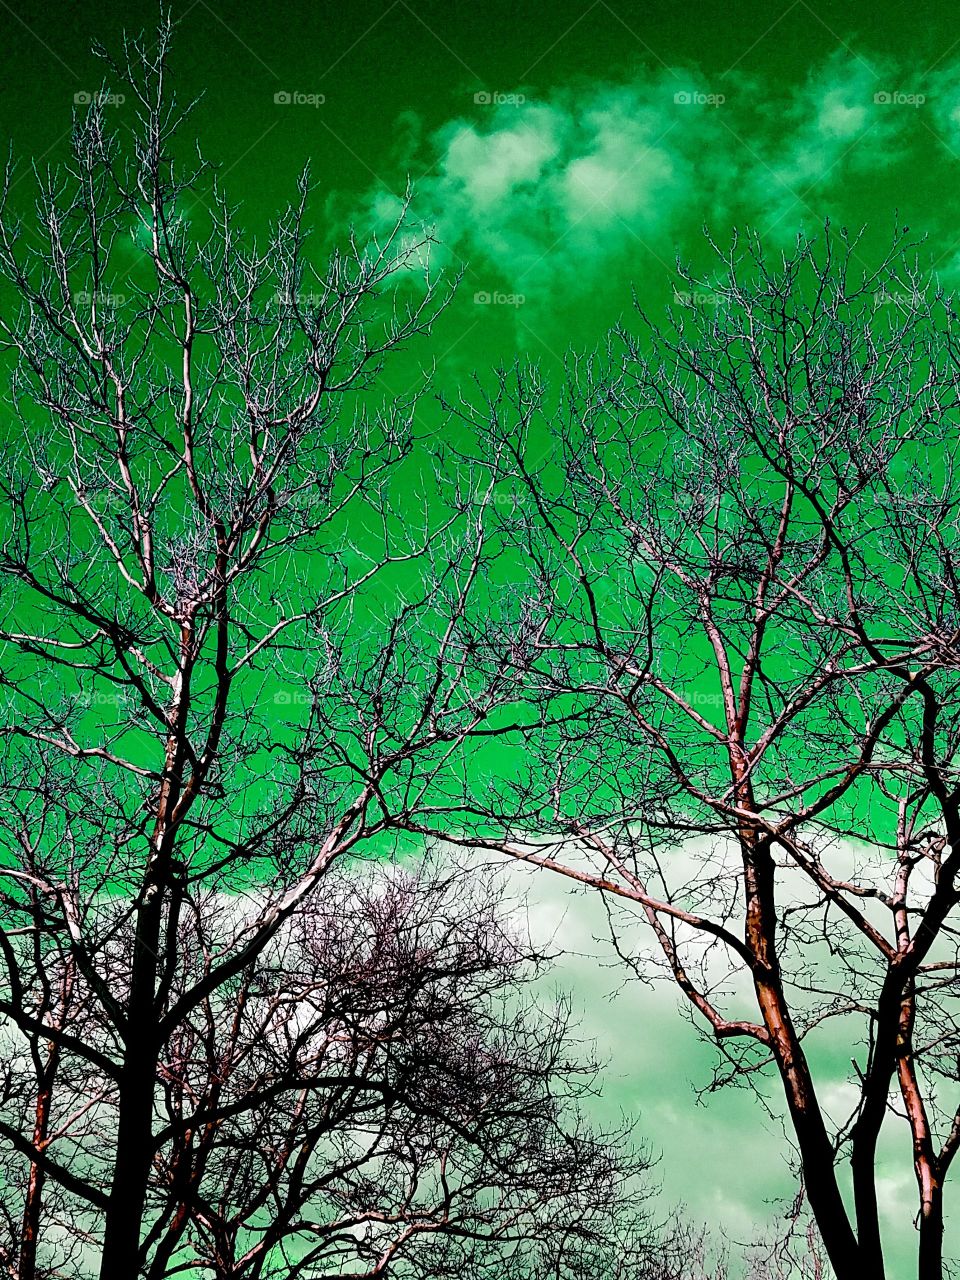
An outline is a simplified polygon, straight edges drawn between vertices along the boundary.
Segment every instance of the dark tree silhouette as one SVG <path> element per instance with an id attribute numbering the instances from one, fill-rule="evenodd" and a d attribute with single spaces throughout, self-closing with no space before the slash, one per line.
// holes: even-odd
<path id="1" fill-rule="evenodd" d="M 679 1241 L 658 1231 L 650 1215 L 649 1161 L 620 1134 L 592 1132 L 580 1118 L 579 1103 L 594 1087 L 596 1068 L 578 1059 L 565 1005 L 535 999 L 530 986 L 547 964 L 497 886 L 466 871 L 420 861 L 413 868 L 384 863 L 327 874 L 322 893 L 304 898 L 256 959 L 169 1025 L 160 1048 L 137 1272 L 151 1280 L 185 1273 L 237 1280 L 319 1276 L 596 1275 L 661 1276 Z M 102 1240 L 124 1098 L 117 1086 L 124 1048 L 68 951 L 42 954 L 7 939 L 28 986 L 18 994 L 21 1015 L 45 1024 L 49 1038 L 35 1074 L 11 1059 L 0 1118 L 0 1134 L 12 1148 L 2 1196 L 11 1237 L 3 1255 L 10 1276 L 87 1276 Z M 184 896 L 170 985 L 172 1007 L 204 981 L 260 915 L 265 890 L 240 895 L 209 890 Z M 115 992 L 129 988 L 136 944 L 125 900 L 117 896 L 96 909 L 105 941 L 97 977 Z"/>
<path id="2" fill-rule="evenodd" d="M 504 459 L 500 482 L 519 497 L 501 523 L 530 579 L 511 594 L 513 616 L 474 624 L 490 672 L 511 661 L 543 726 L 537 746 L 525 735 L 521 763 L 494 788 L 450 791 L 443 823 L 420 823 L 423 831 L 459 828 L 463 842 L 499 849 L 605 893 L 623 959 L 644 978 L 661 965 L 720 1052 L 719 1077 L 747 1085 L 768 1065 L 780 1075 L 801 1178 L 839 1280 L 884 1276 L 883 1234 L 917 1229 L 921 1280 L 942 1276 L 943 1186 L 960 1142 L 956 942 L 960 896 L 960 590 L 956 568 L 958 355 L 952 304 L 926 281 L 902 233 L 880 265 L 866 268 L 860 244 L 828 232 L 820 241 L 800 236 L 795 251 L 771 262 L 755 236 L 720 254 L 718 278 L 688 275 L 671 326 L 647 320 L 639 337 L 621 328 L 598 357 L 571 360 L 563 393 L 553 397 L 535 368 L 502 373 L 492 394 L 459 401 L 455 411 Z M 916 1175 L 917 1204 L 897 1222 L 881 1223 L 877 1189 L 877 1146 L 884 1125 L 904 1125 Z M 845 1115 L 834 1115 L 823 1099 L 838 1062 L 850 1062 Z M 619 928 L 624 912 L 649 926 L 652 954 Z"/>
<path id="3" fill-rule="evenodd" d="M 480 1005 L 465 1008 L 448 1046 L 423 1065 L 425 1090 L 447 1090 L 461 1061 L 466 1115 L 431 1116 L 406 1093 L 381 1097 L 382 1161 L 397 1161 L 397 1200 L 377 1206 L 373 1154 L 325 1188 L 316 1171 L 318 1143 L 336 1143 L 338 1115 L 360 1122 L 345 1081 L 292 1101 L 330 1012 L 319 994 L 301 1045 L 283 982 L 323 982 L 332 957 L 307 945 L 327 918 L 313 901 L 336 859 L 349 852 L 388 853 L 398 834 L 382 795 L 397 788 L 412 798 L 456 762 L 513 675 L 478 684 L 463 662 L 459 618 L 489 559 L 481 472 L 444 491 L 418 413 L 425 381 L 400 398 L 379 382 L 385 360 L 429 329 L 447 294 L 429 271 L 430 241 L 400 222 L 382 241 L 353 239 L 320 266 L 308 238 L 308 179 L 261 243 L 246 235 L 205 163 L 184 169 L 175 156 L 184 113 L 167 87 L 170 24 L 153 41 L 130 42 L 121 67 L 133 132 L 108 129 L 103 94 L 75 119 L 71 161 L 57 173 L 39 173 L 36 218 L 17 220 L 8 168 L 0 227 L 0 340 L 12 381 L 0 517 L 0 679 L 4 692 L 0 874 L 2 907 L 0 1009 L 9 1043 L 1 1134 L 11 1156 L 3 1177 L 8 1269 L 22 1280 L 41 1274 L 37 1241 L 59 1259 L 44 1274 L 88 1274 L 97 1255 L 104 1280 L 157 1274 L 187 1246 L 217 1275 L 272 1274 L 278 1254 L 309 1233 L 321 1190 L 348 1218 L 366 1204 L 366 1234 L 355 1247 L 360 1271 L 407 1249 L 401 1225 L 423 1250 L 418 1186 L 405 1206 L 401 1183 L 441 1179 L 428 1136 L 472 1152 L 478 1189 L 496 1154 L 483 1098 L 493 1066 L 466 1059 L 469 1033 L 485 1044 Z M 595 1194 L 601 1159 L 573 1134 L 565 1166 L 541 1108 L 524 1134 L 505 1132 L 529 1181 L 543 1142 L 546 1203 L 582 1169 L 586 1199 Z M 416 984 L 429 1000 L 435 976 L 410 960 L 382 1013 L 424 1036 Z M 264 957 L 291 936 L 309 970 L 266 977 Z M 269 1203 L 277 1215 L 270 1246 L 240 1243 Z M 276 1150 L 229 1149 L 242 1117 Z M 524 1084 L 502 1020 L 505 1089 Z M 328 1220 L 312 1249 L 342 1247 L 349 1230 Z M 285 1092 L 258 1094 L 245 1070 L 277 1074 Z M 218 894 L 252 894 L 241 917 L 214 908 Z M 412 1085 L 385 1045 L 374 1066 Z M 219 1019 L 241 1018 L 243 1053 Z M 370 1038 L 369 1008 L 358 1007 L 356 1036 Z M 476 965 L 500 972 L 476 935 Z M 505 1165 L 499 1195 L 522 1197 Z M 262 1019 L 265 1039 L 253 1044 L 247 1019 Z M 215 1166 L 225 1179 L 219 1193 L 202 1179 Z M 536 1060 L 548 1067 L 550 1036 Z M 450 1184 L 450 1221 L 460 1212 Z"/>

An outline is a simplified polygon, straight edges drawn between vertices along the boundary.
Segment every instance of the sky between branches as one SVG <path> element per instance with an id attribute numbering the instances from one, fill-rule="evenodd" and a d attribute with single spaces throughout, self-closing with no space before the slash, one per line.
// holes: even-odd
<path id="1" fill-rule="evenodd" d="M 258 8 L 233 0 L 183 0 L 173 11 L 181 25 L 173 60 L 179 96 L 202 95 L 192 126 L 254 227 L 262 224 L 292 193 L 296 173 L 308 159 L 317 184 L 317 237 L 331 242 L 351 221 L 367 232 L 389 220 L 411 176 L 417 215 L 437 226 L 439 264 L 467 272 L 458 299 L 442 321 L 433 350 L 415 349 L 388 377 L 400 389 L 433 357 L 447 383 L 520 353 L 555 364 L 569 343 L 591 347 L 610 323 L 629 315 L 632 289 L 654 315 L 673 299 L 675 256 L 705 262 L 701 231 L 705 223 L 723 245 L 734 225 L 754 225 L 772 246 L 788 243 L 801 225 L 869 226 L 862 253 L 888 243 L 894 224 L 926 237 L 925 262 L 949 288 L 960 286 L 960 227 L 954 194 L 960 170 L 960 37 L 951 6 L 935 1 L 853 0 L 849 3 L 621 3 L 593 2 L 448 4 L 440 0 L 360 0 L 347 4 L 286 2 Z M 613 1058 L 607 1104 L 641 1111 L 643 1130 L 666 1153 L 661 1172 L 669 1195 L 685 1193 L 693 1212 L 748 1233 L 758 1199 L 791 1192 L 773 1124 L 748 1160 L 739 1135 L 762 1120 L 745 1093 L 697 1109 L 692 1088 L 709 1079 L 709 1054 L 676 1014 L 674 993 L 622 992 L 615 1007 L 600 998 L 617 985 L 617 975 L 583 959 L 602 923 L 596 905 L 539 883 L 536 898 L 543 921 L 555 923 L 567 912 L 557 939 L 575 952 L 560 969 L 585 1008 L 585 1028 Z M 0 126 L 20 159 L 52 164 L 66 153 L 71 111 L 100 86 L 100 69 L 88 50 L 94 37 L 117 52 L 121 30 L 152 25 L 153 10 L 122 0 L 105 13 L 55 0 L 46 6 L 3 5 Z M 910 1178 L 909 1162 L 900 1150 L 897 1177 Z M 17 196 L 30 202 L 27 166 Z M 893 1174 L 882 1191 L 896 1200 Z"/>

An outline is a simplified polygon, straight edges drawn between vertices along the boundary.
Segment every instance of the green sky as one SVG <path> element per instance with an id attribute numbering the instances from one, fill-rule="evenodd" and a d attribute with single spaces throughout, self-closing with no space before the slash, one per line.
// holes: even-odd
<path id="1" fill-rule="evenodd" d="M 260 225 L 292 192 L 296 174 L 308 159 L 317 183 L 317 236 L 332 239 L 352 222 L 368 233 L 391 216 L 409 175 L 415 182 L 415 210 L 438 229 L 441 264 L 466 268 L 459 299 L 443 319 L 433 351 L 417 350 L 390 375 L 400 385 L 430 356 L 446 383 L 522 352 L 552 364 L 570 343 L 589 346 L 631 308 L 631 290 L 654 314 L 672 299 L 675 256 L 701 260 L 703 224 L 724 244 L 734 225 L 753 225 L 775 246 L 830 217 L 837 225 L 868 226 L 863 253 L 888 240 L 895 221 L 928 238 L 922 253 L 949 288 L 960 284 L 960 229 L 954 194 L 960 159 L 960 20 L 943 0 L 764 3 L 537 3 L 356 0 L 257 6 L 225 0 L 181 0 L 174 66 L 181 98 L 202 94 L 193 126 L 253 225 Z M 760 1199 L 789 1193 L 775 1129 L 743 1093 L 697 1108 L 692 1087 L 708 1081 L 710 1057 L 675 1011 L 673 995 L 620 994 L 615 1019 L 601 996 L 616 985 L 616 976 L 574 956 L 562 968 L 585 1006 L 585 1025 L 612 1053 L 610 1103 L 642 1112 L 644 1131 L 665 1154 L 661 1170 L 668 1194 L 685 1197 L 694 1213 L 746 1234 Z M 19 158 L 51 163 L 64 156 L 74 102 L 98 88 L 101 73 L 89 50 L 94 37 L 116 51 L 121 30 L 153 25 L 155 9 L 119 0 L 101 18 L 93 6 L 55 2 L 24 7 L 0 2 L 3 60 L 0 76 L 0 127 Z M 556 920 L 568 904 L 560 936 L 584 951 L 600 921 L 593 908 L 552 885 L 537 890 L 545 920 Z M 31 199 L 26 168 L 14 199 Z M 898 1188 L 894 1177 L 882 1188 L 893 1206 Z M 899 1159 L 896 1176 L 910 1180 L 909 1164 Z M 128 105 L 113 107 L 122 126 Z"/>
<path id="2" fill-rule="evenodd" d="M 182 22 L 174 66 L 183 97 L 203 94 L 195 126 L 254 225 L 276 208 L 307 158 L 320 185 L 316 208 L 324 231 L 388 217 L 408 175 L 417 182 L 417 206 L 467 272 L 460 303 L 448 319 L 439 351 L 452 373 L 521 349 L 552 360 L 570 340 L 590 345 L 604 326 L 629 310 L 631 286 L 654 308 L 670 298 L 675 255 L 698 257 L 704 223 L 723 241 L 734 223 L 756 225 L 772 243 L 830 216 L 840 225 L 869 224 L 877 244 L 888 238 L 894 217 L 931 237 L 929 260 L 950 283 L 960 272 L 960 234 L 948 199 L 960 148 L 960 30 L 945 3 L 749 4 L 506 4 L 385 3 L 248 5 L 185 0 L 173 10 Z M 121 29 L 151 24 L 152 7 L 118 3 L 101 21 L 86 7 L 55 4 L 23 9 L 3 5 L 4 60 L 0 116 L 20 155 L 55 159 L 64 144 L 74 97 L 97 88 L 100 72 L 88 49 L 94 35 L 116 50 Z M 315 100 L 276 104 L 277 93 Z M 515 300 L 475 304 L 475 294 Z"/>

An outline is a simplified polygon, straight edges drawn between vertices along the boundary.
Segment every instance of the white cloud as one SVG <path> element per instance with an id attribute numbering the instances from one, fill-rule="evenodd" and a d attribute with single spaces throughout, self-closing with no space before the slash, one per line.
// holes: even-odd
<path id="1" fill-rule="evenodd" d="M 425 139 L 422 159 L 427 175 L 417 186 L 416 215 L 436 226 L 440 240 L 470 264 L 473 289 L 503 286 L 527 295 L 526 318 L 537 308 L 548 313 L 559 299 L 589 294 L 608 283 L 624 296 L 623 260 L 641 272 L 651 256 L 670 271 L 676 252 L 692 245 L 705 223 L 724 237 L 726 225 L 750 223 L 774 241 L 791 240 L 800 224 L 815 225 L 842 199 L 852 177 L 872 176 L 894 165 L 917 122 L 916 109 L 876 101 L 911 81 L 890 59 L 869 61 L 843 49 L 811 71 L 801 85 L 774 84 L 732 76 L 715 85 L 689 69 L 641 71 L 625 84 L 597 83 L 579 89 L 558 88 L 535 100 L 475 106 L 470 115 L 452 119 Z M 960 94 L 944 94 L 944 109 L 960 135 Z"/>
<path id="2" fill-rule="evenodd" d="M 788 233 L 792 234 L 798 223 L 828 210 L 829 203 L 841 193 L 849 176 L 875 172 L 892 164 L 899 152 L 901 138 L 914 123 L 908 111 L 897 105 L 877 101 L 877 96 L 889 95 L 888 84 L 896 84 L 898 76 L 888 63 L 869 62 L 842 50 L 812 71 L 803 85 L 793 90 L 787 104 L 777 110 L 781 127 L 762 140 L 753 165 L 745 163 L 749 201 L 769 219 L 787 220 Z"/>
<path id="3" fill-rule="evenodd" d="M 599 892 L 579 890 L 561 876 L 507 860 L 502 871 L 517 894 L 526 896 L 534 937 L 561 952 L 549 981 L 571 993 L 584 1037 L 595 1040 L 599 1057 L 608 1061 L 597 1115 L 612 1120 L 622 1112 L 639 1121 L 639 1133 L 663 1159 L 657 1170 L 668 1203 L 684 1203 L 691 1217 L 726 1232 L 731 1241 L 753 1241 L 770 1228 L 782 1204 L 796 1193 L 781 1121 L 786 1109 L 775 1074 L 757 1083 L 765 1106 L 747 1089 L 721 1089 L 698 1102 L 698 1094 L 710 1081 L 717 1050 L 693 1029 L 684 999 L 670 983 L 643 984 L 628 980 L 609 942 L 607 916 Z M 878 1187 L 893 1276 L 914 1264 L 915 1239 L 908 1229 L 914 1189 L 907 1126 L 891 1118 L 883 1130 L 878 1158 Z M 835 1123 L 842 1123 L 855 1107 L 857 1090 L 847 1074 L 856 1048 L 850 1040 L 851 1026 L 837 1019 L 827 1023 L 821 1044 L 808 1043 L 823 1108 Z M 708 858 L 714 868 L 723 865 L 726 855 L 717 842 L 694 839 L 670 853 L 669 868 L 676 884 L 685 883 Z M 882 853 L 850 842 L 831 841 L 831 865 L 838 875 L 879 872 Z M 639 954 L 650 937 L 638 914 L 631 919 L 629 906 L 621 919 L 620 939 Z M 948 1221 L 948 1241 L 954 1248 L 960 1239 L 960 1223 Z M 710 977 L 719 977 L 723 961 L 714 957 Z M 744 1010 L 741 994 L 730 1011 Z"/>

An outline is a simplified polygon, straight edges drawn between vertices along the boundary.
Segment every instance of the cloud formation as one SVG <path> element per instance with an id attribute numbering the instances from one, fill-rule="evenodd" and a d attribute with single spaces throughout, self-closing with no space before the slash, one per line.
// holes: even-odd
<path id="1" fill-rule="evenodd" d="M 475 288 L 499 282 L 542 308 L 616 284 L 621 297 L 647 266 L 672 271 L 677 252 L 685 256 L 706 224 L 724 241 L 734 224 L 755 226 L 773 245 L 791 240 L 801 225 L 814 230 L 829 214 L 859 226 L 865 206 L 888 226 L 898 202 L 898 166 L 933 148 L 950 163 L 950 147 L 960 156 L 960 69 L 943 69 L 917 80 L 890 58 L 867 58 L 843 49 L 809 71 L 803 83 L 779 84 L 732 74 L 713 83 L 698 72 L 680 69 L 641 70 L 628 82 L 559 87 L 547 93 L 476 95 L 483 99 L 427 135 L 406 116 L 401 124 L 409 167 L 424 174 L 416 184 L 415 215 L 433 225 L 452 256 L 468 263 Z M 369 197 L 367 211 L 373 224 L 395 211 L 396 201 L 380 192 Z M 625 282 L 621 265 L 633 264 Z"/>
<path id="2" fill-rule="evenodd" d="M 642 984 L 629 980 L 609 941 L 608 917 L 598 892 L 573 890 L 560 877 L 508 862 L 503 871 L 518 894 L 526 896 L 534 938 L 560 954 L 550 980 L 571 994 L 583 1036 L 596 1042 L 598 1057 L 607 1063 L 597 1115 L 608 1121 L 623 1114 L 638 1121 L 639 1134 L 662 1159 L 658 1170 L 667 1204 L 684 1204 L 691 1219 L 709 1224 L 735 1242 L 752 1242 L 775 1226 L 797 1189 L 787 1162 L 792 1151 L 784 1138 L 785 1103 L 774 1072 L 753 1083 L 765 1100 L 763 1104 L 747 1089 L 721 1089 L 698 1102 L 698 1094 L 709 1082 L 717 1051 L 695 1031 L 684 999 L 670 982 Z M 914 1191 L 907 1126 L 891 1120 L 881 1136 L 877 1183 L 892 1266 L 897 1274 L 908 1274 L 916 1244 L 912 1232 L 904 1230 L 905 1207 Z M 856 1098 L 850 1083 L 850 1026 L 820 1028 L 819 1040 L 808 1043 L 824 1109 L 837 1121 L 849 1115 Z M 697 838 L 671 853 L 671 871 L 682 882 L 697 864 L 720 855 L 716 843 Z M 619 941 L 633 954 L 656 953 L 642 920 L 627 908 L 617 915 Z M 843 840 L 832 846 L 837 875 L 856 866 L 864 872 L 882 857 L 874 851 Z M 960 1223 L 952 1216 L 947 1227 L 948 1251 L 953 1257 L 960 1242 Z M 732 1017 L 748 1011 L 735 1000 L 724 1006 Z"/>

